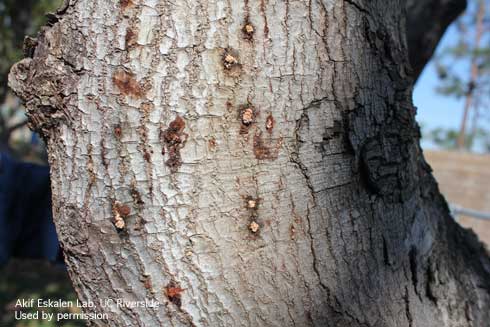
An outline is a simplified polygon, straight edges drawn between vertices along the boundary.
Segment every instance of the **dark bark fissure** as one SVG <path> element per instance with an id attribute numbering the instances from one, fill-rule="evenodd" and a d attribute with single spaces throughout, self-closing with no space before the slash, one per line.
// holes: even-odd
<path id="1" fill-rule="evenodd" d="M 414 246 L 412 246 L 409 252 L 409 259 L 410 267 L 412 282 L 414 289 L 415 293 L 419 294 L 418 293 L 418 279 L 417 254 L 417 248 Z"/>

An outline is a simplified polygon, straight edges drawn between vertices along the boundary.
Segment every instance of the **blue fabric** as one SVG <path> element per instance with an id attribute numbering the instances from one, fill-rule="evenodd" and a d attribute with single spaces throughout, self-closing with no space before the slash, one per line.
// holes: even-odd
<path id="1" fill-rule="evenodd" d="M 54 262 L 60 253 L 58 241 L 54 225 L 52 221 L 50 184 L 48 167 L 25 163 L 15 161 L 6 154 L 0 154 L 0 265 L 4 265 L 10 257 L 46 259 Z"/>

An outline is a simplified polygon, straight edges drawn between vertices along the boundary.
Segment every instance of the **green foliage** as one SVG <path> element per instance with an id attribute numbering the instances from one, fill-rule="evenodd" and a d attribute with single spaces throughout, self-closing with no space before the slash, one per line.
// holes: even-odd
<path id="1" fill-rule="evenodd" d="M 436 92 L 443 95 L 449 96 L 453 96 L 457 98 L 460 98 L 465 96 L 467 92 L 467 88 L 466 84 L 459 76 L 453 75 L 448 73 L 447 69 L 443 66 L 437 66 L 438 75 L 442 82 L 436 88 Z"/>
<path id="2" fill-rule="evenodd" d="M 454 129 L 439 128 L 435 128 L 424 133 L 424 138 L 431 140 L 436 146 L 442 149 L 447 150 L 457 150 L 457 140 L 460 132 Z M 465 143 L 468 149 L 478 146 L 483 152 L 490 152 L 490 131 L 480 128 L 470 133 L 465 134 Z"/>
<path id="3" fill-rule="evenodd" d="M 457 42 L 456 42 L 439 51 L 435 58 L 436 68 L 440 80 L 440 84 L 437 88 L 438 92 L 444 95 L 460 98 L 471 92 L 476 93 L 490 93 L 490 32 L 490 21 L 488 4 L 481 7 L 484 0 L 471 2 L 465 14 L 460 17 L 456 24 L 459 35 Z M 475 81 L 471 82 L 470 79 L 472 62 L 478 67 L 478 75 Z M 481 24 L 479 24 L 477 18 L 482 8 L 486 10 Z"/>
<path id="4" fill-rule="evenodd" d="M 430 139 L 439 147 L 447 150 L 451 150 L 456 149 L 457 145 L 456 140 L 457 142 L 458 133 L 457 131 L 450 129 L 437 128 L 430 131 L 428 137 Z"/>

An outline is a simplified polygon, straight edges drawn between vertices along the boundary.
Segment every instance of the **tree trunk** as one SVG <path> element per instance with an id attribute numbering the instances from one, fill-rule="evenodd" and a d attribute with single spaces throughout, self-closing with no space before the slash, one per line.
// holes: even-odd
<path id="1" fill-rule="evenodd" d="M 488 326 L 490 297 L 490 260 L 477 238 L 454 223 L 418 146 L 419 133 L 411 100 L 411 88 L 402 1 L 213 1 L 203 0 L 183 1 L 123 0 L 119 2 L 79 0 L 61 8 L 51 26 L 42 31 L 32 58 L 25 59 L 12 68 L 10 86 L 26 101 L 31 125 L 47 139 L 51 170 L 55 221 L 73 283 L 80 299 L 96 303 L 85 312 L 107 313 L 108 319 L 90 321 L 95 326 Z M 159 301 L 160 307 L 101 306 L 98 300 Z"/>

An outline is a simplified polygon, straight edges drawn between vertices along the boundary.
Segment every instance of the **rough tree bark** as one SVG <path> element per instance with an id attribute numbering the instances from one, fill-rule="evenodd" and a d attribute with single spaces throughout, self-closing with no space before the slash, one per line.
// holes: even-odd
<path id="1" fill-rule="evenodd" d="M 414 81 L 416 80 L 429 60 L 433 55 L 437 45 L 451 22 L 455 20 L 467 6 L 467 0 L 406 0 L 407 14 L 407 40 L 409 47 L 409 57 L 413 70 Z"/>
<path id="2" fill-rule="evenodd" d="M 108 321 L 90 321 L 97 326 L 488 326 L 490 297 L 490 260 L 475 236 L 454 223 L 418 145 L 419 133 L 411 100 L 412 84 L 405 35 L 404 1 L 365 0 L 333 1 L 170 1 L 140 0 L 102 1 L 80 0 L 67 3 L 40 34 L 33 56 L 14 65 L 9 79 L 13 90 L 25 100 L 32 127 L 40 131 L 47 140 L 51 169 L 55 223 L 65 252 L 68 269 L 80 299 L 98 304 L 86 312 L 109 313 Z M 163 304 L 160 308 L 101 307 L 98 299 L 155 300 Z"/>

